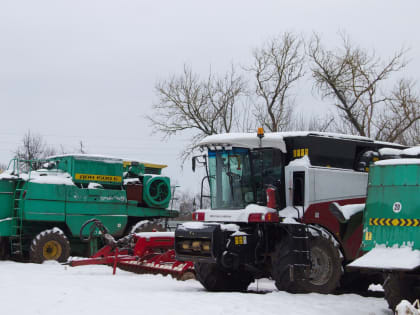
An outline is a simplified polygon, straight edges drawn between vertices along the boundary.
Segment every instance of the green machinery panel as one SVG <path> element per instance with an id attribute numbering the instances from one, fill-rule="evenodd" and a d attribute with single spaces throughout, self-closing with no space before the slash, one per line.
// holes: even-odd
<path id="1" fill-rule="evenodd" d="M 145 175 L 143 179 L 143 199 L 148 206 L 155 208 L 167 208 L 169 204 L 171 197 L 170 181 L 168 177 L 163 176 Z"/>
<path id="2" fill-rule="evenodd" d="M 372 166 L 369 174 L 368 195 L 364 217 L 364 225 L 363 250 L 370 250 L 377 244 L 386 244 L 387 246 L 400 245 L 409 245 L 416 249 L 420 249 L 420 164 L 402 164 L 400 165 L 376 165 Z"/>
<path id="3" fill-rule="evenodd" d="M 48 221 L 65 222 L 65 211 L 66 191 L 67 185 L 44 184 L 27 182 L 24 187 L 26 193 L 21 206 L 24 209 L 23 214 L 23 219 L 27 221 Z"/>
<path id="4" fill-rule="evenodd" d="M 16 183 L 11 180 L 0 180 L 0 236 L 9 236 L 12 228 L 12 217 L 13 199 Z"/>
<path id="5" fill-rule="evenodd" d="M 123 165 L 122 159 L 101 157 L 97 156 L 71 155 L 64 155 L 51 158 L 47 161 L 52 161 L 56 163 L 56 167 L 70 174 L 75 183 L 87 183 L 94 182 L 109 185 L 122 185 Z"/>

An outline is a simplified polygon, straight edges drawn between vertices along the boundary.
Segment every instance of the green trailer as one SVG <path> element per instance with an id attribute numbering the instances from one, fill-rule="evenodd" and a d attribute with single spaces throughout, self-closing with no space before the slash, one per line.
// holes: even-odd
<path id="1" fill-rule="evenodd" d="M 420 158 L 420 147 L 410 148 L 412 158 L 402 158 L 379 161 L 370 167 L 366 205 L 364 212 L 364 223 L 362 251 L 367 253 L 349 265 L 350 268 L 356 268 L 366 272 L 373 271 L 382 271 L 385 277 L 384 288 L 386 298 L 391 309 L 395 309 L 396 305 L 403 299 L 409 300 L 411 303 L 420 298 Z"/>
<path id="2" fill-rule="evenodd" d="M 136 223 L 142 220 L 175 217 L 178 212 L 167 209 L 171 199 L 170 179 L 160 173 L 166 165 L 126 160 L 95 155 L 80 154 L 55 156 L 42 161 L 24 161 L 16 159 L 12 160 L 7 171 L 0 175 L 0 259 L 11 255 L 15 257 L 28 258 L 33 262 L 48 260 L 66 261 L 69 255 L 87 255 L 96 249 L 94 241 L 87 246 L 80 241 L 80 230 L 84 222 L 93 218 L 101 220 L 113 236 L 118 237 L 127 234 Z M 83 236 L 87 236 L 90 230 L 86 229 Z"/>

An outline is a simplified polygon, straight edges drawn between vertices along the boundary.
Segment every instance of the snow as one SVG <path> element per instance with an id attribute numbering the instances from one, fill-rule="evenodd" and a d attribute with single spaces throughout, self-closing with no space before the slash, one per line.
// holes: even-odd
<path id="1" fill-rule="evenodd" d="M 395 159 L 383 160 L 375 162 L 375 165 L 383 166 L 386 165 L 405 165 L 416 164 L 420 164 L 420 159 L 414 159 L 409 158 L 411 159 Z"/>
<path id="2" fill-rule="evenodd" d="M 0 222 L 10 221 L 14 219 L 11 217 L 7 217 L 9 218 L 0 219 Z"/>
<path id="3" fill-rule="evenodd" d="M 135 184 L 140 183 L 140 182 L 139 178 L 128 178 L 124 179 L 124 185 L 131 184 Z"/>
<path id="4" fill-rule="evenodd" d="M 405 149 L 384 148 L 379 149 L 380 156 L 381 155 L 386 155 L 403 156 L 401 155 L 408 156 L 419 156 L 420 154 L 420 145 L 419 145 Z"/>
<path id="5" fill-rule="evenodd" d="M 402 150 L 401 149 L 389 148 L 382 148 L 378 150 L 381 156 L 388 155 L 393 155 L 398 156 L 400 155 Z"/>
<path id="6" fill-rule="evenodd" d="M 13 175 L 13 170 L 6 170 L 1 173 L 0 174 L 0 180 L 3 179 L 16 179 L 19 177 L 14 174 Z"/>
<path id="7" fill-rule="evenodd" d="M 420 155 L 420 145 L 417 145 L 417 146 L 409 148 L 402 150 L 402 154 L 405 155 L 412 156 L 416 156 Z"/>
<path id="8" fill-rule="evenodd" d="M 370 284 L 368 288 L 369 291 L 376 292 L 384 292 L 383 286 L 380 284 Z"/>
<path id="9" fill-rule="evenodd" d="M 341 211 L 345 219 L 349 221 L 350 217 L 357 213 L 362 212 L 363 212 L 364 208 L 365 208 L 365 204 L 353 204 L 341 206 L 338 203 L 334 202 L 335 206 Z"/>
<path id="10" fill-rule="evenodd" d="M 143 220 L 138 222 L 134 225 L 133 225 L 130 232 L 133 233 L 135 233 L 136 230 L 151 222 L 152 221 L 147 220 Z"/>
<path id="11" fill-rule="evenodd" d="M 367 253 L 358 259 L 349 264 L 348 267 L 364 268 L 387 269 L 410 270 L 415 268 L 420 265 L 420 250 L 413 250 L 410 246 L 394 247 L 387 247 L 383 244 L 378 245 Z"/>
<path id="12" fill-rule="evenodd" d="M 297 166 L 310 167 L 311 165 L 311 163 L 309 157 L 305 155 L 301 158 L 293 160 L 288 164 L 288 166 L 292 166 L 296 167 Z"/>
<path id="13" fill-rule="evenodd" d="M 23 173 L 18 176 L 12 174 L 13 170 L 8 170 L 0 174 L 0 179 L 15 179 L 19 178 L 23 180 L 28 181 L 35 183 L 45 184 L 70 185 L 74 185 L 70 174 L 57 170 L 53 171 L 42 169 L 35 171 L 31 171 L 30 174 L 26 173 Z"/>
<path id="14" fill-rule="evenodd" d="M 89 183 L 87 188 L 90 189 L 103 189 L 103 186 L 101 184 L 97 183 L 90 182 L 92 183 Z"/>
<path id="15" fill-rule="evenodd" d="M 135 234 L 139 237 L 147 238 L 154 237 L 174 237 L 174 232 L 140 232 Z"/>
<path id="16" fill-rule="evenodd" d="M 420 314 L 420 309 L 417 309 L 414 304 L 412 305 L 409 301 L 405 300 L 402 300 L 396 307 L 396 315 L 415 315 Z"/>
<path id="17" fill-rule="evenodd" d="M 239 147 L 243 147 L 252 149 L 260 147 L 260 140 L 256 133 L 232 133 L 212 135 L 205 138 L 198 143 L 198 146 L 206 146 L 211 147 L 220 146 Z M 313 135 L 332 138 L 356 140 L 368 141 L 373 142 L 370 138 L 359 136 L 349 135 L 336 133 L 305 131 L 298 131 L 294 132 L 283 132 L 265 133 L 261 143 L 265 147 L 270 147 L 277 148 L 286 153 L 286 148 L 284 138 L 292 137 Z"/>
<path id="18" fill-rule="evenodd" d="M 122 163 L 123 159 L 121 158 L 108 156 L 96 154 L 83 154 L 78 153 L 74 154 L 67 154 L 50 156 L 45 159 L 56 159 L 66 157 L 72 157 L 76 159 L 83 160 L 95 160 L 106 163 Z"/>
<path id="19" fill-rule="evenodd" d="M 68 185 L 74 185 L 74 182 L 73 182 L 70 174 L 64 172 L 56 171 L 32 171 L 29 176 L 30 177 L 23 176 L 27 174 L 21 174 L 21 178 L 28 180 L 33 183 L 45 184 Z"/>
<path id="20" fill-rule="evenodd" d="M 248 293 L 222 292 L 218 293 L 206 292 L 198 281 L 190 280 L 183 282 L 159 275 L 136 274 L 118 270 L 115 276 L 112 275 L 112 268 L 105 266 L 96 266 L 70 267 L 51 262 L 41 264 L 19 263 L 7 261 L 0 261 L 0 289 L 2 305 L 2 314 L 32 315 L 36 314 L 49 315 L 84 315 L 99 314 L 103 315 L 126 314 L 183 315 L 216 315 L 220 314 L 239 315 L 270 315 L 274 314 L 291 315 L 326 315 L 330 314 L 351 315 L 392 314 L 383 298 L 363 297 L 354 294 L 334 295 L 308 294 L 291 294 L 277 291 L 272 281 L 263 279 L 250 285 Z M 255 294 L 257 292 L 266 294 Z"/>
<path id="21" fill-rule="evenodd" d="M 194 221 L 195 222 L 185 222 L 177 226 L 178 229 L 202 229 L 206 227 L 207 226 L 215 225 L 219 225 L 221 230 L 234 232 L 239 231 L 239 226 L 235 224 L 223 224 L 202 222 L 198 222 Z"/>
<path id="22" fill-rule="evenodd" d="M 301 223 L 297 221 L 293 218 L 289 217 L 286 217 L 282 222 L 282 223 L 289 224 L 301 224 Z"/>
<path id="23" fill-rule="evenodd" d="M 203 222 L 186 222 L 179 225 L 178 224 L 178 229 L 201 229 L 205 228 L 205 223 Z"/>
<path id="24" fill-rule="evenodd" d="M 278 214 L 280 217 L 289 218 L 302 218 L 303 214 L 303 207 L 301 206 L 294 206 L 296 207 L 291 206 L 287 206 L 278 212 Z"/>
<path id="25" fill-rule="evenodd" d="M 141 164 L 145 164 L 154 165 L 159 168 L 163 168 L 167 167 L 167 165 L 160 163 L 134 159 L 121 157 L 108 156 L 104 155 L 96 154 L 84 154 L 77 153 L 73 154 L 67 154 L 50 156 L 46 159 L 52 159 L 66 157 L 74 157 L 75 159 L 84 160 L 95 160 L 106 163 L 123 163 L 124 161 L 135 162 Z"/>

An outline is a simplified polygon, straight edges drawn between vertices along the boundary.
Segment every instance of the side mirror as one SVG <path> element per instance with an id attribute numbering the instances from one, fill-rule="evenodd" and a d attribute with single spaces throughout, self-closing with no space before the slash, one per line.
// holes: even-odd
<path id="1" fill-rule="evenodd" d="M 195 172 L 196 166 L 196 159 L 195 155 L 192 159 L 192 171 Z"/>

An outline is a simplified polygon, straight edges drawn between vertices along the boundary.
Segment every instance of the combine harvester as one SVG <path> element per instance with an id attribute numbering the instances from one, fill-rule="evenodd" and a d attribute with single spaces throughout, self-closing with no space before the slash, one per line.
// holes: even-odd
<path id="1" fill-rule="evenodd" d="M 138 222 L 143 220 L 176 217 L 179 212 L 167 210 L 171 197 L 170 179 L 161 175 L 161 169 L 167 166 L 93 155 L 76 154 L 50 157 L 43 161 L 25 161 L 14 159 L 10 162 L 8 170 L 0 175 L 0 260 L 10 257 L 40 263 L 45 260 L 67 261 L 70 254 L 88 256 L 97 251 L 96 239 L 92 238 L 87 246 L 79 240 L 79 232 L 84 222 L 94 218 L 102 221 L 110 235 L 120 237 L 128 234 Z"/>
<path id="2" fill-rule="evenodd" d="M 419 306 L 417 301 L 417 310 L 413 304 L 420 298 L 420 145 L 406 150 L 396 150 L 382 149 L 383 153 L 394 159 L 390 159 L 376 162 L 370 169 L 366 207 L 364 213 L 364 235 L 361 249 L 367 253 L 350 264 L 349 268 L 354 268 L 367 272 L 381 272 L 385 275 L 384 290 L 386 299 L 390 308 L 397 310 L 398 314 L 420 314 Z M 402 303 L 398 305 L 402 300 L 409 300 Z"/>
<path id="3" fill-rule="evenodd" d="M 373 141 L 369 138 L 338 134 L 311 132 L 269 133 L 265 135 L 261 127 L 257 134 L 220 134 L 205 138 L 198 145 L 208 153 L 193 159 L 193 170 L 198 161 L 206 167 L 207 175 L 202 182 L 208 181 L 210 188 L 211 209 L 199 209 L 193 215 L 193 221 L 179 225 L 175 232 L 175 244 L 176 258 L 181 261 L 193 261 L 197 278 L 206 289 L 212 291 L 244 291 L 254 279 L 269 277 L 274 279 L 278 289 L 293 292 L 308 292 L 331 293 L 340 285 L 351 290 L 363 280 L 357 273 L 343 274 L 346 265 L 358 257 L 362 236 L 362 207 L 352 207 L 351 212 L 337 213 L 329 207 L 334 202 L 340 206 L 351 204 L 363 204 L 365 200 L 369 165 L 380 157 L 378 151 L 382 148 L 405 148 L 396 144 Z M 344 222 L 340 222 L 343 217 L 349 219 Z"/>

